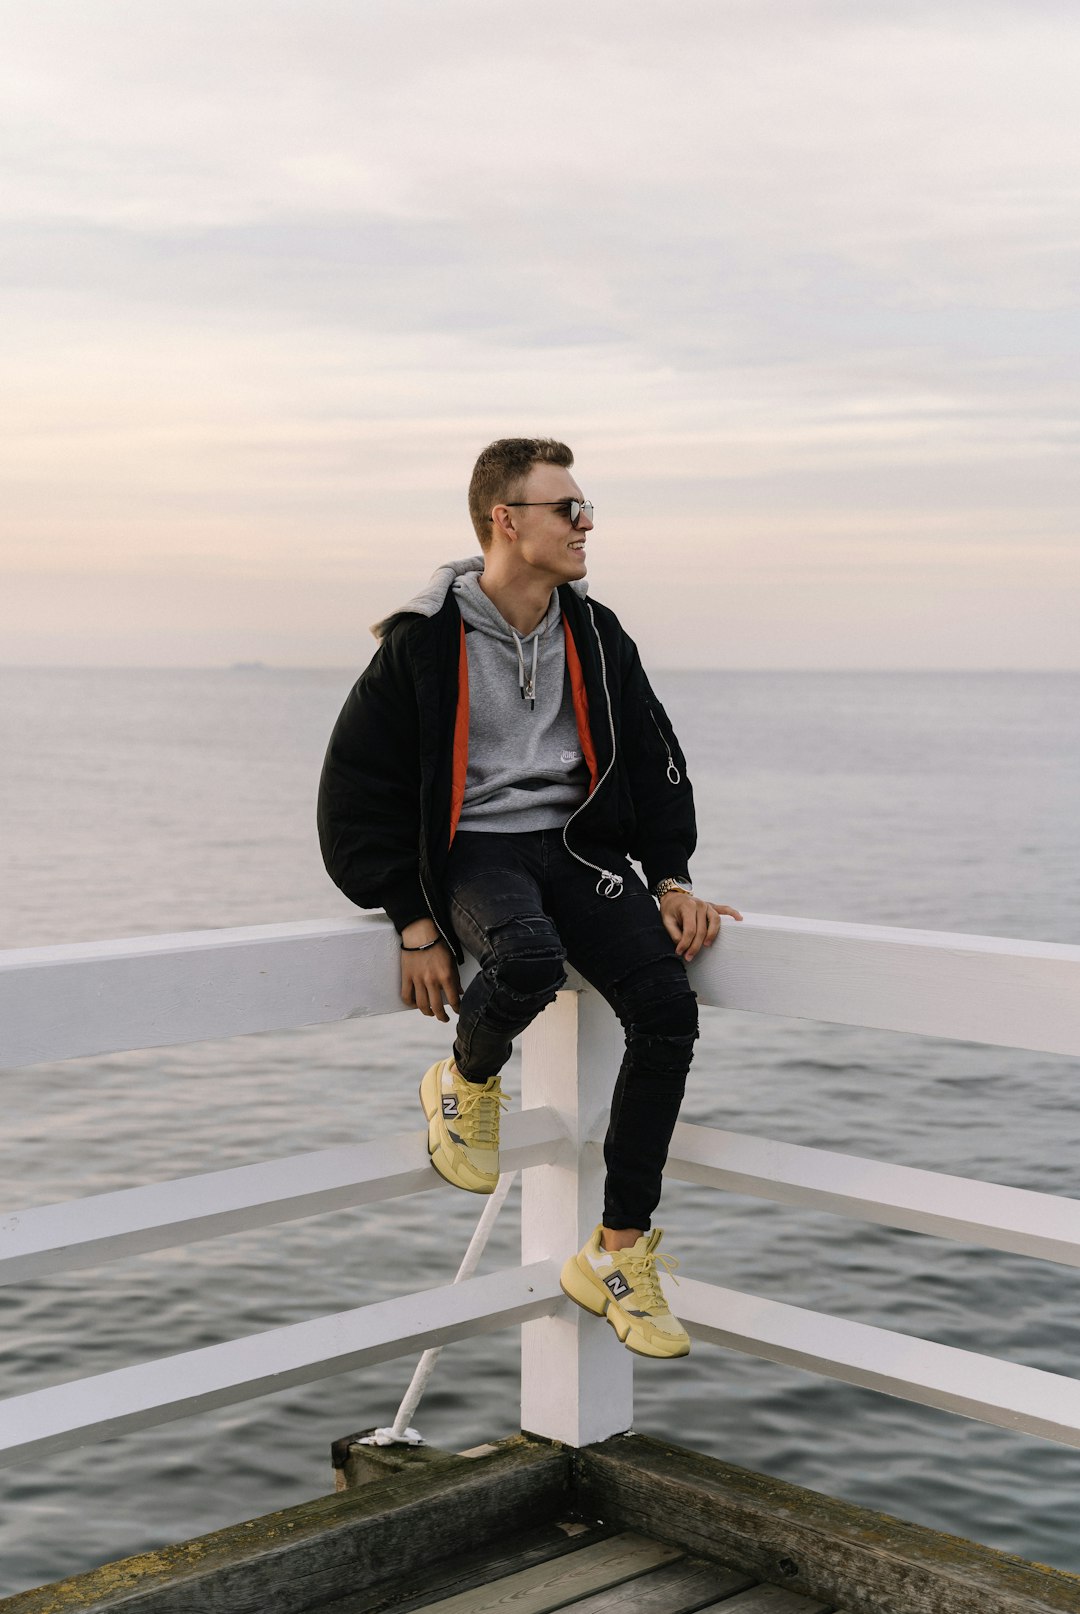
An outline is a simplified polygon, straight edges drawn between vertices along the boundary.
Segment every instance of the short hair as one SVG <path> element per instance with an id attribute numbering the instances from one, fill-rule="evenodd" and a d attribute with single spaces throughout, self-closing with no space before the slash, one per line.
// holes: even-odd
<path id="1" fill-rule="evenodd" d="M 469 512 L 482 547 L 488 547 L 492 539 L 490 512 L 496 504 L 510 501 L 521 489 L 522 484 L 534 464 L 547 463 L 567 468 L 574 464 L 573 452 L 565 444 L 550 438 L 508 438 L 494 441 L 481 451 L 473 470 L 468 493 Z"/>

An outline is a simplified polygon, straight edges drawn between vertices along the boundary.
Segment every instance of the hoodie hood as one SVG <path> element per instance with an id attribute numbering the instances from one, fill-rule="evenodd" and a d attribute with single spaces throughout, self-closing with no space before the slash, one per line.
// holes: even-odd
<path id="1" fill-rule="evenodd" d="M 557 591 L 553 590 L 547 613 L 530 634 L 520 635 L 503 617 L 494 603 L 484 592 L 480 583 L 481 572 L 470 571 L 455 578 L 452 588 L 462 617 L 468 628 L 473 628 L 508 644 L 527 643 L 536 636 L 546 634 L 558 621 L 561 615 L 561 607 Z"/>
<path id="2" fill-rule="evenodd" d="M 411 600 L 371 627 L 371 632 L 377 640 L 382 641 L 400 617 L 407 615 L 435 616 L 445 603 L 447 595 L 458 579 L 469 573 L 481 573 L 485 567 L 483 555 L 473 555 L 464 559 L 445 563 L 436 570 L 429 581 Z M 573 580 L 570 585 L 579 596 L 585 597 L 588 590 L 587 579 Z"/>
<path id="3" fill-rule="evenodd" d="M 555 643 L 552 631 L 558 628 L 561 615 L 561 604 L 557 590 L 553 589 L 546 614 L 530 633 L 521 636 L 504 618 L 496 606 L 483 591 L 480 572 L 468 572 L 456 578 L 452 588 L 465 627 L 513 649 L 517 665 L 519 691 L 535 710 L 537 671 L 543 643 L 543 661 L 547 663 L 546 672 L 550 674 L 558 667 L 558 686 L 561 691 L 564 656 L 562 634 Z M 469 654 L 470 677 L 475 656 L 482 654 L 470 641 Z M 531 672 L 526 672 L 525 645 L 531 645 Z"/>

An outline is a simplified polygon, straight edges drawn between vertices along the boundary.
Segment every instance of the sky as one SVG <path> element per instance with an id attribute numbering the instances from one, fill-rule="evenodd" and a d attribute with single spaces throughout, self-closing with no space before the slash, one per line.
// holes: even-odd
<path id="1" fill-rule="evenodd" d="M 375 647 L 367 626 L 411 595 L 441 561 L 478 552 L 464 498 L 475 454 L 498 435 L 554 435 L 572 444 L 578 480 L 597 508 L 588 577 L 656 667 L 1080 668 L 1080 543 L 1077 530 L 1080 367 L 1080 9 L 1066 0 L 692 0 L 522 4 L 500 0 L 8 0 L 0 72 L 0 387 L 5 498 L 0 506 L 0 663 L 47 665 L 364 665 Z"/>

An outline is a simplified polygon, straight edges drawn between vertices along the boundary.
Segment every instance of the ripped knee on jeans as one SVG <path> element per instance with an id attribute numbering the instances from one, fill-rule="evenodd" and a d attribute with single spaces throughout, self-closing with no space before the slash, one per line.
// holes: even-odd
<path id="1" fill-rule="evenodd" d="M 516 998 L 547 1005 L 566 981 L 565 966 L 566 952 L 554 928 L 544 915 L 535 920 L 528 917 L 516 918 L 505 923 L 490 935 L 493 957 L 488 960 L 486 970 L 492 974 L 503 988 Z"/>
<path id="2" fill-rule="evenodd" d="M 620 1017 L 628 1034 L 639 1037 L 666 1039 L 692 1043 L 699 1035 L 698 999 L 684 978 L 649 979 L 647 969 L 637 973 L 643 977 L 636 985 L 626 980 L 619 982 Z"/>
<path id="3" fill-rule="evenodd" d="M 499 958 L 496 968 L 499 981 L 510 992 L 521 999 L 552 1001 L 566 981 L 565 954 L 561 949 L 529 952 L 511 952 Z"/>

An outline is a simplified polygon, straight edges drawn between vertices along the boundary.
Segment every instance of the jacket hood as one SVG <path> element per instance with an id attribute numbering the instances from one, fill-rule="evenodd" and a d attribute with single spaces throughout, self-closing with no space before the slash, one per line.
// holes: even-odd
<path id="1" fill-rule="evenodd" d="M 427 584 L 407 603 L 373 625 L 370 630 L 378 641 L 384 639 L 398 619 L 406 615 L 435 616 L 444 604 L 457 579 L 467 573 L 481 573 L 485 567 L 483 555 L 473 555 L 464 559 L 445 563 L 436 570 Z M 569 586 L 583 598 L 588 592 L 587 579 L 573 580 Z"/>

